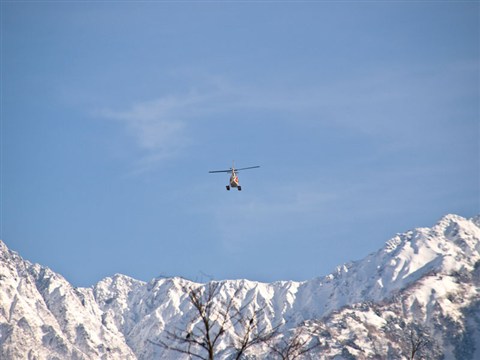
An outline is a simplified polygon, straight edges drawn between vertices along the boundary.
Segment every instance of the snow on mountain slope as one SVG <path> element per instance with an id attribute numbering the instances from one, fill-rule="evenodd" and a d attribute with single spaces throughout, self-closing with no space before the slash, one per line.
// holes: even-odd
<path id="1" fill-rule="evenodd" d="M 102 312 L 96 304 L 90 291 L 83 289 L 75 289 L 61 276 L 44 267 L 23 260 L 14 252 L 8 250 L 4 244 L 0 241 L 0 359 L 95 359 L 136 359 L 135 355 L 125 344 L 124 336 L 115 328 L 107 328 L 102 323 Z"/>
<path id="2" fill-rule="evenodd" d="M 329 359 L 368 358 L 406 358 L 411 341 L 406 334 L 423 334 L 431 340 L 423 351 L 430 351 L 430 358 L 471 359 L 480 354 L 480 288 L 480 216 L 469 220 L 455 215 L 447 215 L 431 228 L 420 228 L 397 235 L 387 242 L 384 248 L 360 260 L 340 266 L 330 275 L 303 282 L 283 281 L 269 284 L 243 280 L 224 281 L 204 284 L 197 284 L 181 278 L 155 279 L 147 283 L 118 274 L 101 281 L 91 288 L 74 288 L 62 277 L 46 268 L 26 262 L 0 242 L 0 358 L 13 359 L 31 357 L 41 359 L 66 358 L 89 359 L 150 359 L 154 358 L 177 359 L 180 354 L 158 345 L 174 330 L 192 331 L 192 327 L 198 326 L 198 317 L 185 289 L 206 289 L 216 283 L 214 302 L 219 309 L 229 303 L 248 318 L 257 311 L 259 328 L 278 329 L 278 337 L 286 338 L 295 331 L 304 331 L 310 343 L 316 343 L 313 352 L 319 358 Z M 229 342 L 243 330 L 232 319 L 228 319 L 226 332 L 216 348 L 221 358 L 227 357 Z M 251 357 L 266 358 L 274 357 L 267 346 L 261 344 L 248 350 Z"/>
<path id="3" fill-rule="evenodd" d="M 479 229 L 475 223 L 475 219 L 470 220 L 454 215 L 448 215 L 443 218 L 432 228 L 419 228 L 402 234 L 398 234 L 387 242 L 384 248 L 359 261 L 353 262 L 337 267 L 336 272 L 325 277 L 313 280 L 303 284 L 308 288 L 306 301 L 307 308 L 316 310 L 315 316 L 321 316 L 342 306 L 363 301 L 380 301 L 403 289 L 432 271 L 448 273 L 459 271 L 463 269 L 471 271 L 480 258 Z M 312 304 L 308 300 L 312 292 L 316 294 Z M 325 303 L 319 303 L 317 299 L 326 299 Z"/>

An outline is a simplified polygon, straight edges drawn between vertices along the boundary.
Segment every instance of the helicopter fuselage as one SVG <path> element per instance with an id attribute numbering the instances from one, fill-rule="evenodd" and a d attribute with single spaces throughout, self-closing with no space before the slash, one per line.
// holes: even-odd
<path id="1" fill-rule="evenodd" d="M 240 186 L 238 177 L 237 172 L 241 170 L 245 170 L 257 168 L 260 166 L 253 166 L 244 168 L 236 169 L 233 165 L 230 169 L 226 170 L 219 170 L 209 171 L 209 173 L 231 173 L 229 184 L 230 185 L 226 185 L 226 189 L 229 190 L 232 188 L 237 188 L 239 192 L 240 191 L 242 190 L 242 187 Z"/>
<path id="2" fill-rule="evenodd" d="M 238 187 L 240 191 L 241 188 L 239 184 L 239 182 L 238 175 L 233 171 L 232 170 L 232 175 L 230 177 L 230 186 L 234 188 L 237 187 Z"/>

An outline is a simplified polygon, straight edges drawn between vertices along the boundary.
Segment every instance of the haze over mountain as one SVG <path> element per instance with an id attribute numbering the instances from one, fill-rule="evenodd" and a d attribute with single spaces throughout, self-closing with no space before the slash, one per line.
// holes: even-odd
<path id="1" fill-rule="evenodd" d="M 0 359 L 188 359 L 188 355 L 180 353 L 179 349 L 187 350 L 187 343 L 180 340 L 182 336 L 188 337 L 201 333 L 202 323 L 189 295 L 194 290 L 203 296 L 211 294 L 213 332 L 224 314 L 235 314 L 225 318 L 221 325 L 222 333 L 215 347 L 216 358 L 229 359 L 238 353 L 238 339 L 245 336 L 245 323 L 237 319 L 249 319 L 253 325 L 249 340 L 257 335 L 268 334 L 264 341 L 253 342 L 243 353 L 244 358 L 256 359 L 295 358 L 340 359 L 386 359 L 421 358 L 427 355 L 429 359 L 480 359 L 480 216 L 468 219 L 455 215 L 447 215 L 431 228 L 419 228 L 399 234 L 387 241 L 384 247 L 361 260 L 339 266 L 329 275 L 301 282 L 289 281 L 262 283 L 243 279 L 219 281 L 200 284 L 181 278 L 156 278 L 147 283 L 119 274 L 106 278 L 89 288 L 76 288 L 60 275 L 41 265 L 28 262 L 0 241 Z M 189 351 L 201 358 L 209 358 L 201 345 L 190 344 Z M 302 343 L 286 356 L 287 344 L 298 343 Z"/>

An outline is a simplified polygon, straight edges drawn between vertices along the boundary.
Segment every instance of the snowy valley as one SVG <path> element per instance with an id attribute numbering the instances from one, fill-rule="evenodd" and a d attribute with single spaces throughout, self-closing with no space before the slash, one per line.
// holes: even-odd
<path id="1" fill-rule="evenodd" d="M 75 288 L 60 275 L 43 266 L 29 262 L 0 242 L 0 359 L 169 359 L 210 358 L 202 336 L 216 337 L 212 354 L 219 359 L 386 359 L 480 359 L 480 216 L 468 219 L 455 215 L 447 215 L 431 228 L 418 228 L 398 235 L 387 241 L 384 247 L 361 260 L 339 266 L 332 274 L 302 282 L 287 281 L 264 283 L 245 280 L 231 280 L 199 284 L 180 278 L 158 278 L 146 283 L 120 274 L 104 279 L 90 288 Z M 202 311 L 210 321 L 208 331 L 202 319 Z"/>

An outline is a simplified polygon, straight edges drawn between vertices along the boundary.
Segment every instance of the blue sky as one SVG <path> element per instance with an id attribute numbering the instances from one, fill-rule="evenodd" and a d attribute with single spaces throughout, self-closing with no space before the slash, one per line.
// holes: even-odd
<path id="1" fill-rule="evenodd" d="M 381 247 L 391 236 L 415 227 L 430 226 L 448 212 L 470 217 L 479 213 L 479 2 L 120 2 L 1 2 L 2 240 L 25 258 L 50 267 L 78 286 L 90 286 L 106 276 L 121 273 L 146 281 L 158 276 L 181 276 L 196 280 L 243 278 L 262 281 L 305 280 L 330 273 L 337 265 L 363 257 Z M 258 165 L 262 168 L 239 173 L 243 191 L 225 191 L 228 174 L 208 174 L 209 170 L 229 168 L 233 160 L 238 167 Z"/>

